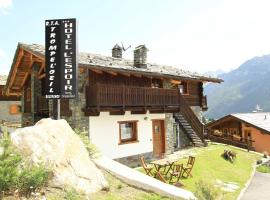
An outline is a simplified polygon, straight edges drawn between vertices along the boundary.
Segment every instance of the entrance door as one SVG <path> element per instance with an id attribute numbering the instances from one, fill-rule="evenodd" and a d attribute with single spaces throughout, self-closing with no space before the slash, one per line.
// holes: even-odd
<path id="1" fill-rule="evenodd" d="M 153 120 L 152 122 L 152 126 L 153 148 L 153 156 L 156 157 L 161 157 L 165 152 L 165 141 L 164 124 L 164 120 Z"/>

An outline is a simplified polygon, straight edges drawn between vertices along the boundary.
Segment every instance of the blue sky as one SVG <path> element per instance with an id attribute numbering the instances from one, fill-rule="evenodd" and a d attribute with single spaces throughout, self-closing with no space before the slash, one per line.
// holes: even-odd
<path id="1" fill-rule="evenodd" d="M 270 14 L 268 10 L 270 6 L 270 1 L 264 0 L 165 0 L 79 0 L 54 1 L 50 0 L 44 1 L 30 0 L 0 0 L 0 74 L 8 74 L 18 41 L 19 42 L 44 44 L 44 20 L 58 18 L 78 18 L 78 29 L 79 51 L 83 51 L 109 55 L 114 44 L 123 42 L 125 46 L 133 47 L 124 53 L 124 58 L 132 58 L 133 50 L 137 45 L 144 44 L 149 48 L 148 57 L 149 62 L 153 62 L 170 65 L 193 71 L 202 72 L 222 69 L 226 71 L 237 67 L 248 59 L 270 53 L 270 28 L 269 24 Z"/>

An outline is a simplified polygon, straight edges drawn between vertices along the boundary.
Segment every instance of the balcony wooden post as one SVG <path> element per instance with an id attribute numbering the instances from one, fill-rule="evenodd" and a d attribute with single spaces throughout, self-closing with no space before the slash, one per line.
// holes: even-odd
<path id="1" fill-rule="evenodd" d="M 125 85 L 123 85 L 122 88 L 122 105 L 123 111 L 125 108 L 125 98 L 126 94 L 125 89 Z"/>

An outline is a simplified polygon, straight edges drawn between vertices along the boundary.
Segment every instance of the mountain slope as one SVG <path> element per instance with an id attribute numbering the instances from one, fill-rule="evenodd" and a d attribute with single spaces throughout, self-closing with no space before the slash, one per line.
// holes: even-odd
<path id="1" fill-rule="evenodd" d="M 245 62 L 238 68 L 227 73 L 219 75 L 219 78 L 223 78 L 224 82 L 218 85 L 216 84 L 206 85 L 205 89 L 205 93 L 208 97 L 208 104 L 209 110 L 205 114 L 207 117 L 216 118 L 232 113 L 243 112 L 251 112 L 258 103 L 264 111 L 270 111 L 270 55 L 266 55 L 261 57 L 256 57 Z"/>

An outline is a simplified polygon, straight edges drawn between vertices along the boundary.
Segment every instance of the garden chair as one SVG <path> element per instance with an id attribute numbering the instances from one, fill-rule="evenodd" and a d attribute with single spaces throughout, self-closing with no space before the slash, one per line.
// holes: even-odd
<path id="1" fill-rule="evenodd" d="M 175 183 L 179 182 L 180 177 L 182 177 L 183 171 L 183 164 L 177 164 L 173 165 L 172 171 L 169 172 L 170 176 L 170 177 L 169 183 L 173 183 L 172 182 L 173 177 L 176 177 L 177 179 Z"/>
<path id="2" fill-rule="evenodd" d="M 168 184 L 170 184 L 170 182 L 168 183 L 167 182 L 166 180 L 161 173 L 157 171 L 155 175 L 156 178 L 163 182 Z M 173 185 L 177 187 L 182 187 L 183 185 L 183 184 L 179 182 L 175 182 Z"/>
<path id="3" fill-rule="evenodd" d="M 145 161 L 144 156 L 141 156 L 140 159 L 142 166 L 144 169 L 147 175 L 149 175 L 153 176 L 152 172 L 151 171 L 155 168 L 153 166 L 147 165 Z"/>
<path id="4" fill-rule="evenodd" d="M 187 163 L 184 167 L 183 165 L 183 171 L 182 175 L 183 177 L 188 178 L 189 176 L 193 177 L 192 176 L 191 172 L 195 162 L 195 157 L 191 156 L 190 155 Z"/>

